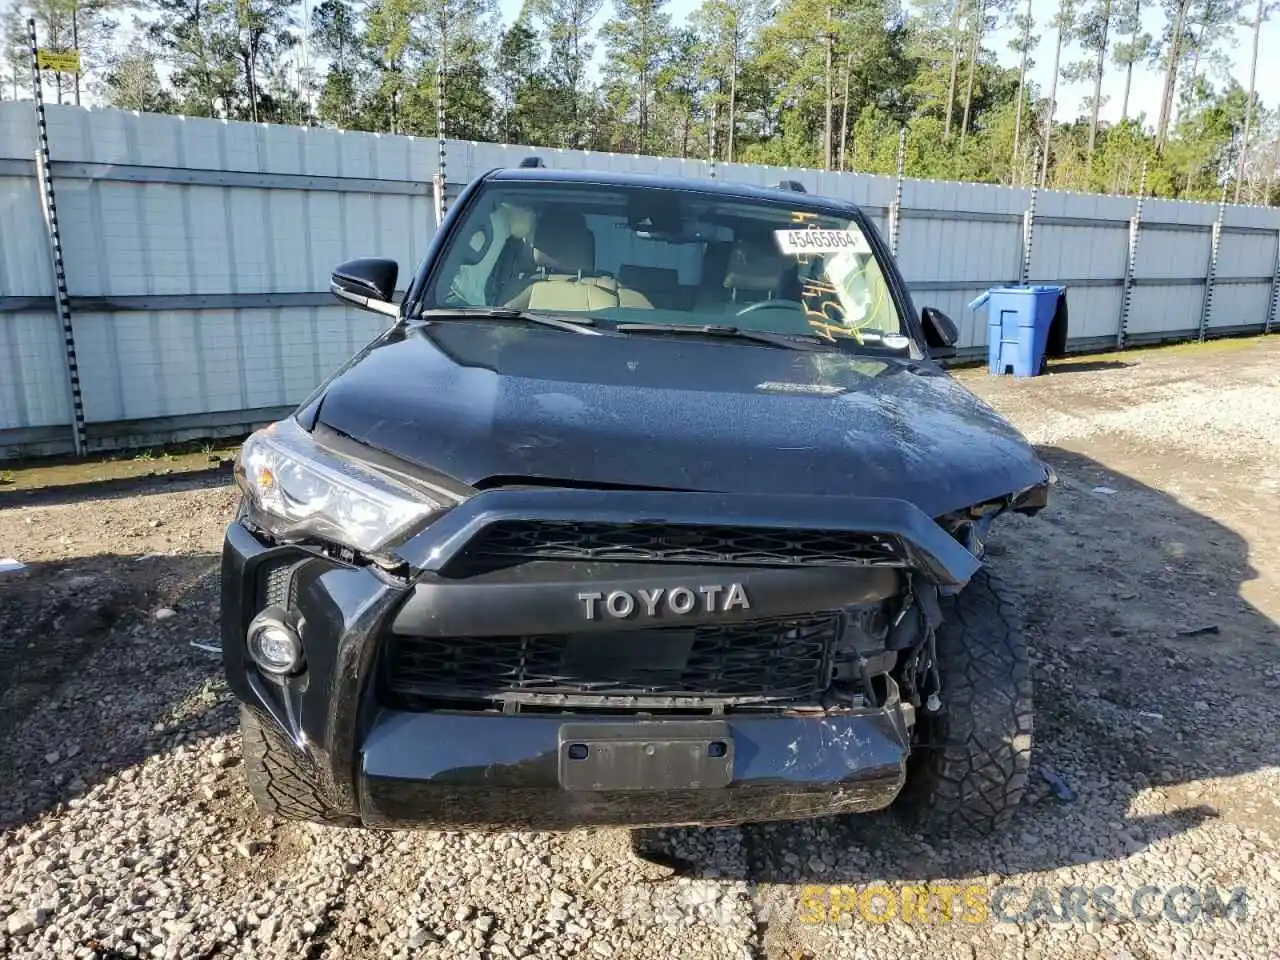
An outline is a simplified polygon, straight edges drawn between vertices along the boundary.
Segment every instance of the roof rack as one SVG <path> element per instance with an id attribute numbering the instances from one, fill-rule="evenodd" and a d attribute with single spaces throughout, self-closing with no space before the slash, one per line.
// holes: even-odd
<path id="1" fill-rule="evenodd" d="M 534 156 L 530 156 L 521 160 L 518 165 L 519 168 L 544 168 L 545 165 L 541 157 Z"/>
<path id="2" fill-rule="evenodd" d="M 792 192 L 807 193 L 807 191 L 801 183 L 795 180 L 783 180 L 774 185 L 775 189 L 787 190 Z"/>

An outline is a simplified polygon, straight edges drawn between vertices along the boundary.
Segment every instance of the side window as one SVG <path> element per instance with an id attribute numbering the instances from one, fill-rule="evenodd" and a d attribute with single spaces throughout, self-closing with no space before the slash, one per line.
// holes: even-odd
<path id="1" fill-rule="evenodd" d="M 450 303 L 469 306 L 502 305 L 513 287 L 523 283 L 532 270 L 532 253 L 526 238 L 531 231 L 532 213 L 523 208 L 518 209 L 501 202 L 488 211 L 470 219 L 472 224 L 450 252 L 450 266 L 456 262 L 447 296 Z"/>
<path id="2" fill-rule="evenodd" d="M 461 230 L 450 244 L 442 265 L 437 296 L 443 303 L 460 306 L 479 306 L 485 304 L 484 294 L 485 280 L 491 269 L 494 255 L 495 221 L 492 205 L 482 200 L 482 206 L 461 225 Z"/>

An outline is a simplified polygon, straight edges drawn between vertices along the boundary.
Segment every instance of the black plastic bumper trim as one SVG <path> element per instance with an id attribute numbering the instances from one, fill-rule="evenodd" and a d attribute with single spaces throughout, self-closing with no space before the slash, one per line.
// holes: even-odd
<path id="1" fill-rule="evenodd" d="M 335 811 L 356 812 L 355 768 L 362 718 L 374 687 L 371 681 L 380 638 L 394 609 L 409 589 L 388 583 L 368 568 L 347 566 L 298 547 L 265 545 L 241 523 L 233 522 L 226 530 L 221 571 L 223 662 L 228 685 L 239 700 L 280 722 L 287 738 L 297 744 L 322 780 L 319 785 Z M 280 681 L 267 681 L 248 658 L 244 630 L 255 611 L 256 579 L 261 564 L 280 557 L 309 560 L 298 574 L 297 604 L 303 621 L 302 635 L 307 671 Z"/>

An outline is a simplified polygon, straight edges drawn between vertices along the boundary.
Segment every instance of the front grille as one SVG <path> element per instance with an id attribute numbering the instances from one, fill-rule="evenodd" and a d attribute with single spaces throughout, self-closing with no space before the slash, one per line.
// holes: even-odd
<path id="1" fill-rule="evenodd" d="M 766 619 L 726 624 L 580 634 L 544 634 L 491 637 L 394 637 L 383 687 L 395 702 L 408 708 L 459 701 L 498 703 L 553 704 L 626 702 L 632 706 L 673 699 L 701 705 L 758 703 L 772 701 L 814 701 L 830 682 L 831 652 L 840 620 L 835 614 L 800 618 Z"/>
<path id="2" fill-rule="evenodd" d="M 906 566 L 906 557 L 897 538 L 863 532 L 831 530 L 798 530 L 716 525 L 677 525 L 658 523 L 569 522 L 512 520 L 493 523 L 467 546 L 463 560 L 478 568 L 527 559 L 582 560 L 782 566 L 810 565 L 833 566 Z"/>

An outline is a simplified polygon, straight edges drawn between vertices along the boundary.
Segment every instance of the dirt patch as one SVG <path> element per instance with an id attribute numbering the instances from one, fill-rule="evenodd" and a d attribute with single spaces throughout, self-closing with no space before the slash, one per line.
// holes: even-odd
<path id="1" fill-rule="evenodd" d="M 199 450 L 146 450 L 99 459 L 61 459 L 14 463 L 0 462 L 0 495 L 52 488 L 68 488 L 94 496 L 101 495 L 105 486 L 126 486 L 128 481 L 172 477 L 229 470 L 235 451 L 234 447 L 206 444 Z"/>

